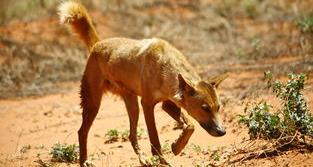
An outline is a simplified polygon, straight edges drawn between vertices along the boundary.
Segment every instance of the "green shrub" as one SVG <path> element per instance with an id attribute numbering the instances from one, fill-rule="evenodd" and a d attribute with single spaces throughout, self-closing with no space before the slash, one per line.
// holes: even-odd
<path id="1" fill-rule="evenodd" d="M 162 153 L 166 154 L 171 152 L 171 146 L 169 142 L 167 140 L 161 147 Z"/>
<path id="2" fill-rule="evenodd" d="M 198 164 L 194 165 L 194 167 L 214 167 L 212 165 L 208 164 Z"/>
<path id="3" fill-rule="evenodd" d="M 244 115 L 240 115 L 240 119 L 239 122 L 247 125 L 249 129 L 249 133 L 252 138 L 262 137 L 267 138 L 276 138 L 280 136 L 280 131 L 279 127 L 280 119 L 277 113 L 273 114 L 269 113 L 271 106 L 265 102 L 261 102 L 258 104 L 253 108 L 248 111 L 249 115 L 248 117 Z"/>
<path id="4" fill-rule="evenodd" d="M 281 102 L 281 107 L 275 112 L 269 112 L 273 108 L 266 101 L 262 101 L 251 108 L 246 108 L 245 111 L 249 115 L 240 115 L 240 119 L 239 122 L 245 124 L 249 129 L 250 137 L 255 138 L 275 139 L 280 138 L 291 136 L 295 136 L 296 133 L 313 138 L 313 118 L 307 106 L 307 103 L 302 93 L 301 92 L 304 88 L 304 84 L 307 78 L 304 74 L 297 75 L 295 74 L 288 74 L 288 81 L 284 83 L 278 80 L 273 83 L 273 76 L 271 72 L 266 72 L 265 76 L 268 82 L 268 88 L 271 89 L 276 96 Z"/>
<path id="5" fill-rule="evenodd" d="M 191 143 L 191 147 L 193 151 L 194 151 L 198 154 L 199 154 L 203 151 L 201 147 L 202 146 L 196 145 L 198 144 Z"/>
<path id="6" fill-rule="evenodd" d="M 130 131 L 128 129 L 123 131 L 120 131 L 116 129 L 112 129 L 108 131 L 107 131 L 105 135 L 106 140 L 105 143 L 111 143 L 116 142 L 120 140 L 124 142 L 129 140 Z M 144 129 L 142 128 L 137 128 L 137 138 L 139 139 L 143 138 L 142 137 L 145 133 Z"/>
<path id="7" fill-rule="evenodd" d="M 313 32 L 313 16 L 303 19 L 299 20 L 297 23 L 297 24 L 301 29 L 303 32 Z"/>
<path id="8" fill-rule="evenodd" d="M 29 144 L 24 146 L 20 149 L 20 153 L 27 153 L 31 148 L 31 144 L 30 146 Z"/>
<path id="9" fill-rule="evenodd" d="M 74 145 L 76 144 L 70 145 L 57 143 L 52 147 L 52 151 L 49 153 L 52 155 L 52 159 L 53 161 L 62 162 L 71 162 L 69 163 L 76 162 L 78 159 L 78 152 L 79 154 L 78 147 L 78 146 Z"/>
<path id="10" fill-rule="evenodd" d="M 119 133 L 117 129 L 113 129 L 109 130 L 105 135 L 106 141 L 106 143 L 110 143 L 118 141 L 119 135 Z"/>
<path id="11" fill-rule="evenodd" d="M 158 156 L 158 155 L 154 155 L 150 157 L 148 161 L 148 165 L 146 166 L 157 167 L 161 166 L 161 157 Z"/>
<path id="12" fill-rule="evenodd" d="M 214 161 L 220 161 L 220 155 L 218 151 L 219 150 L 215 150 L 215 152 L 214 150 L 210 156 Z"/>
<path id="13" fill-rule="evenodd" d="M 123 141 L 128 141 L 129 139 L 130 132 L 127 128 L 127 130 L 124 130 L 123 133 L 122 131 L 120 135 L 121 135 L 122 142 Z"/>

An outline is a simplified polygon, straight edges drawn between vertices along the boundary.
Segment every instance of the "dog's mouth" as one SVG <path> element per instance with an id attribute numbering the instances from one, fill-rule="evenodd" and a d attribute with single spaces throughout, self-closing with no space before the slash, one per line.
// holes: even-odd
<path id="1" fill-rule="evenodd" d="M 205 123 L 200 123 L 201 127 L 205 129 L 209 134 L 215 137 L 217 137 L 224 136 L 226 133 L 225 129 L 222 126 L 212 125 L 208 123 L 204 124 Z"/>

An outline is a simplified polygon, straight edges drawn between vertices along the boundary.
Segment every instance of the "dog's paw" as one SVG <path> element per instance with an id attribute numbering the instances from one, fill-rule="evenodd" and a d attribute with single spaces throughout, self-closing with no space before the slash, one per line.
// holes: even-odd
<path id="1" fill-rule="evenodd" d="M 165 167 L 172 167 L 174 166 L 170 164 L 172 163 L 170 163 L 162 157 L 160 157 L 160 166 Z"/>
<path id="2" fill-rule="evenodd" d="M 151 165 L 149 164 L 149 160 L 148 160 L 147 156 L 142 153 L 139 153 L 139 161 L 142 166 L 147 166 Z"/>
<path id="3" fill-rule="evenodd" d="M 177 141 L 175 142 L 173 142 L 171 146 L 172 151 L 174 155 L 178 155 L 181 151 L 183 149 L 179 149 L 179 147 L 177 145 Z"/>

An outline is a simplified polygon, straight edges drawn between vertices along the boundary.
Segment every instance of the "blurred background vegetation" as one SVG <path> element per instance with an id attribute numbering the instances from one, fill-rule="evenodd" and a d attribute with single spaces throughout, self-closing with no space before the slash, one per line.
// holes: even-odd
<path id="1" fill-rule="evenodd" d="M 142 38 L 157 37 L 166 39 L 183 52 L 199 71 L 202 76 L 209 76 L 228 71 L 235 73 L 246 71 L 259 72 L 270 70 L 277 74 L 298 71 L 311 73 L 313 63 L 312 56 L 313 50 L 312 46 L 313 16 L 312 0 L 221 0 L 217 1 L 209 0 L 85 0 L 81 2 L 89 9 L 101 38 L 117 36 L 129 37 L 138 39 Z M 65 91 L 71 88 L 66 83 L 79 81 L 86 61 L 87 50 L 70 33 L 64 26 L 59 24 L 56 9 L 61 0 L 23 0 L 11 1 L 0 1 L 0 98 L 6 98 L 36 95 Z M 245 85 L 244 81 L 233 86 L 251 88 L 256 86 L 258 79 L 255 84 Z"/>

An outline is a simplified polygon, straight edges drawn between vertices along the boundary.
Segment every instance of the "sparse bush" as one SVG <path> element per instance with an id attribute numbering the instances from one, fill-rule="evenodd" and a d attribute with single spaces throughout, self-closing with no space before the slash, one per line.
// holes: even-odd
<path id="1" fill-rule="evenodd" d="M 251 0 L 243 0 L 242 2 L 241 0 L 242 6 L 244 9 L 244 10 L 248 16 L 253 18 L 257 16 L 258 15 L 257 6 L 261 4 L 257 3 L 257 1 Z"/>
<path id="2" fill-rule="evenodd" d="M 24 146 L 20 149 L 20 153 L 27 153 L 31 148 L 31 144 L 30 146 L 29 144 Z"/>
<path id="3" fill-rule="evenodd" d="M 192 150 L 196 152 L 198 154 L 202 152 L 203 150 L 202 151 L 201 146 L 197 145 L 193 143 L 191 145 Z"/>
<path id="4" fill-rule="evenodd" d="M 259 103 L 255 103 L 252 107 L 249 106 L 245 108 L 246 115 L 240 115 L 239 123 L 241 123 L 247 126 L 249 130 L 250 140 L 243 140 L 239 146 L 228 155 L 227 164 L 233 164 L 237 162 L 242 162 L 249 159 L 279 155 L 283 151 L 301 148 L 302 150 L 306 149 L 311 150 L 313 138 L 313 117 L 308 108 L 306 100 L 301 91 L 304 89 L 304 85 L 307 78 L 304 74 L 289 74 L 286 83 L 279 80 L 274 81 L 273 73 L 269 72 L 265 72 L 265 78 L 267 82 L 267 88 L 273 92 L 276 97 L 280 102 L 280 105 L 276 107 L 272 107 L 269 102 L 263 100 Z"/>
<path id="5" fill-rule="evenodd" d="M 240 115 L 240 123 L 243 123 L 247 125 L 249 129 L 249 133 L 252 138 L 262 137 L 265 138 L 276 138 L 280 136 L 280 132 L 279 127 L 280 119 L 278 115 L 278 113 L 273 114 L 269 112 L 272 106 L 263 101 L 259 103 L 254 107 L 247 112 L 251 115 L 247 116 L 249 117 Z"/>
<path id="6" fill-rule="evenodd" d="M 300 45 L 302 49 L 303 54 L 307 54 L 309 55 L 313 53 L 313 20 L 313 16 L 312 16 L 301 19 L 296 22 L 301 31 L 300 40 Z"/>
<path id="7" fill-rule="evenodd" d="M 78 147 L 78 146 L 74 145 L 76 144 L 70 145 L 57 143 L 52 147 L 52 151 L 49 153 L 52 155 L 52 159 L 53 161 L 62 162 L 71 162 L 69 163 L 76 162 L 78 159 L 78 152 L 79 154 Z"/>
<path id="8" fill-rule="evenodd" d="M 137 128 L 137 138 L 139 138 L 139 139 L 143 137 L 145 133 L 144 129 L 142 128 Z"/>
<path id="9" fill-rule="evenodd" d="M 127 130 L 125 130 L 122 132 L 121 133 L 121 137 L 122 141 L 128 141 L 129 139 L 130 132 L 127 128 Z"/>
<path id="10" fill-rule="evenodd" d="M 148 163 L 149 163 L 149 166 L 153 167 L 157 167 L 161 165 L 161 159 L 158 155 L 155 155 L 151 156 Z"/>
<path id="11" fill-rule="evenodd" d="M 208 164 L 196 164 L 195 167 L 212 167 L 212 165 Z"/>
<path id="12" fill-rule="evenodd" d="M 166 154 L 171 152 L 171 146 L 169 142 L 167 141 L 162 145 L 161 149 L 163 154 L 164 152 Z"/>
<path id="13" fill-rule="evenodd" d="M 124 142 L 129 140 L 130 131 L 128 129 L 123 131 L 119 131 L 116 129 L 112 129 L 107 132 L 106 132 L 105 136 L 106 140 L 105 143 L 111 143 L 116 142 L 120 140 L 122 140 Z M 137 138 L 139 139 L 143 137 L 141 136 L 143 136 L 145 132 L 144 133 L 144 129 L 140 128 L 137 128 Z"/>
<path id="14" fill-rule="evenodd" d="M 299 20 L 297 23 L 297 24 L 301 29 L 303 32 L 313 32 L 313 16 L 303 19 Z"/>
<path id="15" fill-rule="evenodd" d="M 246 54 L 244 50 L 242 49 L 244 48 L 235 48 L 234 53 L 234 55 L 238 57 L 238 58 L 242 58 L 246 56 Z"/>
<path id="16" fill-rule="evenodd" d="M 262 40 L 258 38 L 254 38 L 253 40 L 252 38 L 251 45 L 252 49 L 253 47 L 253 51 L 258 52 L 262 51 L 261 50 L 264 46 L 264 44 Z"/>
<path id="17" fill-rule="evenodd" d="M 268 87 L 274 92 L 276 96 L 281 102 L 281 109 L 275 112 L 270 112 L 272 107 L 264 101 L 257 104 L 252 108 L 246 108 L 245 112 L 248 112 L 248 115 L 241 115 L 239 122 L 245 124 L 249 129 L 249 133 L 252 138 L 279 139 L 286 139 L 290 141 L 288 137 L 297 135 L 298 132 L 303 136 L 307 136 L 313 139 L 313 118 L 307 106 L 307 103 L 302 93 L 301 92 L 304 88 L 304 84 L 307 78 L 304 74 L 297 75 L 295 74 L 288 74 L 288 80 L 285 84 L 278 80 L 274 82 L 272 80 L 273 76 L 269 71 L 264 74 L 268 81 Z M 285 140 L 281 140 L 282 143 L 286 142 Z"/>
<path id="18" fill-rule="evenodd" d="M 110 143 L 118 141 L 119 135 L 119 133 L 117 129 L 113 129 L 109 130 L 105 135 L 106 141 L 106 143 Z"/>
<path id="19" fill-rule="evenodd" d="M 215 150 L 215 152 L 214 150 L 210 156 L 214 161 L 220 161 L 220 155 L 218 151 L 220 150 Z"/>

